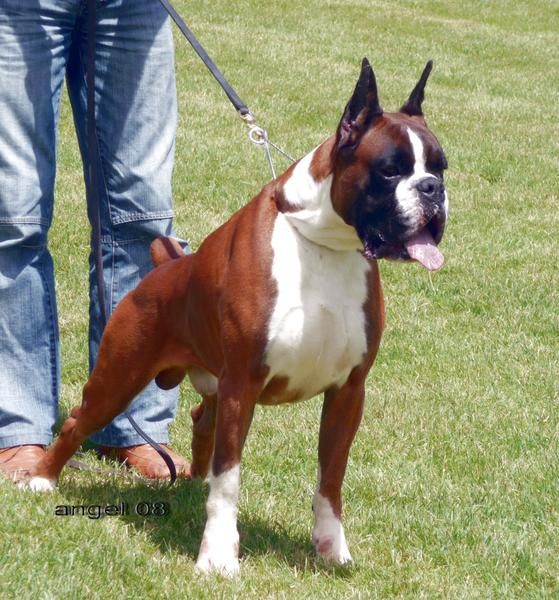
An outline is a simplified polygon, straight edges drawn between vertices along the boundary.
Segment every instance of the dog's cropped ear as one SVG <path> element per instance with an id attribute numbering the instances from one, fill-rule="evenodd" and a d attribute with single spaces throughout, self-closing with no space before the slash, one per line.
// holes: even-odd
<path id="1" fill-rule="evenodd" d="M 429 60 L 426 65 L 420 78 L 405 104 L 400 108 L 400 112 L 412 116 L 423 116 L 422 108 L 422 104 L 424 100 L 424 92 L 426 83 L 433 67 L 433 61 Z"/>
<path id="2" fill-rule="evenodd" d="M 377 88 L 374 72 L 368 60 L 363 58 L 360 76 L 352 96 L 346 107 L 337 131 L 337 149 L 356 146 L 374 119 L 382 115 L 383 111 L 379 103 Z"/>

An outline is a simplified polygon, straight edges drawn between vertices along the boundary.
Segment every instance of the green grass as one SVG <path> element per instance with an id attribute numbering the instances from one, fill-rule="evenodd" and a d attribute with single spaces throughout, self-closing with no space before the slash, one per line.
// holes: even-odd
<path id="1" fill-rule="evenodd" d="M 244 454 L 239 522 L 243 576 L 237 581 L 197 578 L 192 570 L 203 528 L 206 487 L 200 483 L 182 483 L 173 488 L 149 486 L 118 477 L 65 471 L 57 493 L 37 497 L 0 482 L 1 519 L 0 590 L 1 598 L 208 598 L 559 598 L 559 381 L 558 170 L 559 8 L 553 0 L 444 2 L 433 0 L 310 0 L 305 3 L 218 0 L 212 3 L 179 0 L 175 4 L 276 142 L 298 157 L 332 133 L 355 83 L 361 58 L 368 55 L 376 71 L 383 106 L 395 110 L 409 93 L 427 59 L 436 60 L 425 103 L 427 119 L 446 149 L 450 164 L 447 179 L 452 215 L 442 247 L 447 266 L 431 278 L 419 266 L 382 263 L 387 310 L 387 331 L 369 382 L 365 417 L 351 454 L 344 490 L 346 535 L 356 564 L 348 570 L 331 570 L 314 560 L 310 539 L 320 401 L 257 411 Z M 181 115 L 175 176 L 176 225 L 179 233 L 195 245 L 259 190 L 269 176 L 263 155 L 246 140 L 242 125 L 191 49 L 176 36 Z M 63 359 L 62 412 L 77 403 L 87 375 L 85 287 L 88 245 L 81 168 L 67 104 L 62 113 L 56 217 L 50 240 L 57 268 Z M 165 517 L 54 517 L 56 504 L 104 504 L 167 501 L 171 513 Z M 189 408 L 197 399 L 184 384 L 178 418 L 172 432 L 174 447 L 188 455 L 190 439 Z"/>

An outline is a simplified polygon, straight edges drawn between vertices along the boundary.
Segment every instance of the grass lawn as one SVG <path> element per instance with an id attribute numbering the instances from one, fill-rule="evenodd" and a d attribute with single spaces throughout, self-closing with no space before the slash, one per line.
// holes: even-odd
<path id="1" fill-rule="evenodd" d="M 300 157 L 333 132 L 358 75 L 361 58 L 367 55 L 376 70 L 382 106 L 393 111 L 404 101 L 429 57 L 436 61 L 424 106 L 428 121 L 444 146 L 450 165 L 446 180 L 451 202 L 451 217 L 442 246 L 446 267 L 431 278 L 420 266 L 382 262 L 388 327 L 370 379 L 364 420 L 351 453 L 344 489 L 346 536 L 356 564 L 350 569 L 328 569 L 315 560 L 310 539 L 320 399 L 282 408 L 258 408 L 244 453 L 239 523 L 242 559 L 240 580 L 198 578 L 193 569 L 204 523 L 206 486 L 199 482 L 153 487 L 121 477 L 65 470 L 57 493 L 37 497 L 0 481 L 1 521 L 0 598 L 534 598 L 559 597 L 559 280 L 557 262 L 559 250 L 559 121 L 557 107 L 559 84 L 559 4 L 554 0 L 443 2 L 439 0 L 309 0 L 305 3 L 287 2 L 175 0 L 178 9 L 276 142 Z M 175 175 L 176 229 L 196 247 L 206 235 L 257 192 L 270 176 L 263 154 L 246 140 L 243 125 L 190 47 L 177 35 L 177 64 L 181 112 Z M 87 307 L 86 288 L 88 237 L 80 162 L 67 102 L 61 118 L 56 217 L 50 241 L 56 263 L 63 359 L 62 413 L 78 403 L 87 374 Z M 131 515 L 98 519 L 54 516 L 56 504 L 111 504 L 127 502 Z M 189 409 L 197 400 L 189 386 L 182 385 L 179 416 L 172 430 L 174 447 L 189 455 L 190 429 Z M 140 516 L 132 513 L 142 503 L 166 502 L 166 516 Z"/>

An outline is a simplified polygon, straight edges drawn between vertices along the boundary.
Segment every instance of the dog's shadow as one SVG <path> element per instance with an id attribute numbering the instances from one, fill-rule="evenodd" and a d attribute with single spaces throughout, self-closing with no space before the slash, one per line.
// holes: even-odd
<path id="1" fill-rule="evenodd" d="M 97 519 L 97 514 L 107 506 L 116 506 L 120 514 L 112 516 L 102 516 L 98 518 L 119 519 L 130 525 L 139 532 L 147 533 L 151 540 L 165 553 L 171 550 L 187 555 L 192 561 L 196 561 L 206 518 L 205 504 L 208 493 L 208 486 L 200 480 L 179 480 L 172 486 L 167 483 L 154 484 L 137 480 L 122 478 L 123 469 L 115 466 L 112 470 L 107 467 L 107 474 L 77 472 L 66 468 L 59 489 L 67 505 L 73 507 L 85 507 L 86 514 L 77 518 Z M 342 577 L 350 576 L 350 569 L 329 567 L 317 559 L 309 535 L 290 532 L 282 524 L 244 514 L 241 509 L 238 525 L 241 541 L 241 557 L 270 555 L 293 568 L 318 572 L 333 572 Z M 93 507 L 88 517 L 87 507 Z"/>

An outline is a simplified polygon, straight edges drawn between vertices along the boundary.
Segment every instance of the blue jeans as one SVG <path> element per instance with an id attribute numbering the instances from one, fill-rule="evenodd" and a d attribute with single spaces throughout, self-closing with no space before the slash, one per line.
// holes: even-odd
<path id="1" fill-rule="evenodd" d="M 0 7 L 0 447 L 24 444 L 49 444 L 57 416 L 60 381 L 59 342 L 53 263 L 47 243 L 53 212 L 57 127 L 61 92 L 65 77 L 84 166 L 88 164 L 85 78 L 87 39 L 85 0 L 1 0 Z M 176 123 L 176 96 L 174 72 L 174 51 L 169 19 L 157 0 L 97 0 L 96 97 L 97 126 L 100 150 L 97 157 L 103 178 L 101 194 L 102 250 L 107 304 L 112 308 L 150 269 L 149 244 L 155 237 L 172 233 L 171 181 Z M 177 389 L 165 393 L 153 383 L 135 399 L 129 410 L 141 427 L 159 442 L 167 442 L 167 428 L 176 413 Z M 122 415 L 92 439 L 98 443 L 113 446 L 127 446 L 143 442 Z M 102 330 L 94 265 L 90 255 L 90 321 L 89 340 L 90 366 L 94 363 Z"/>

